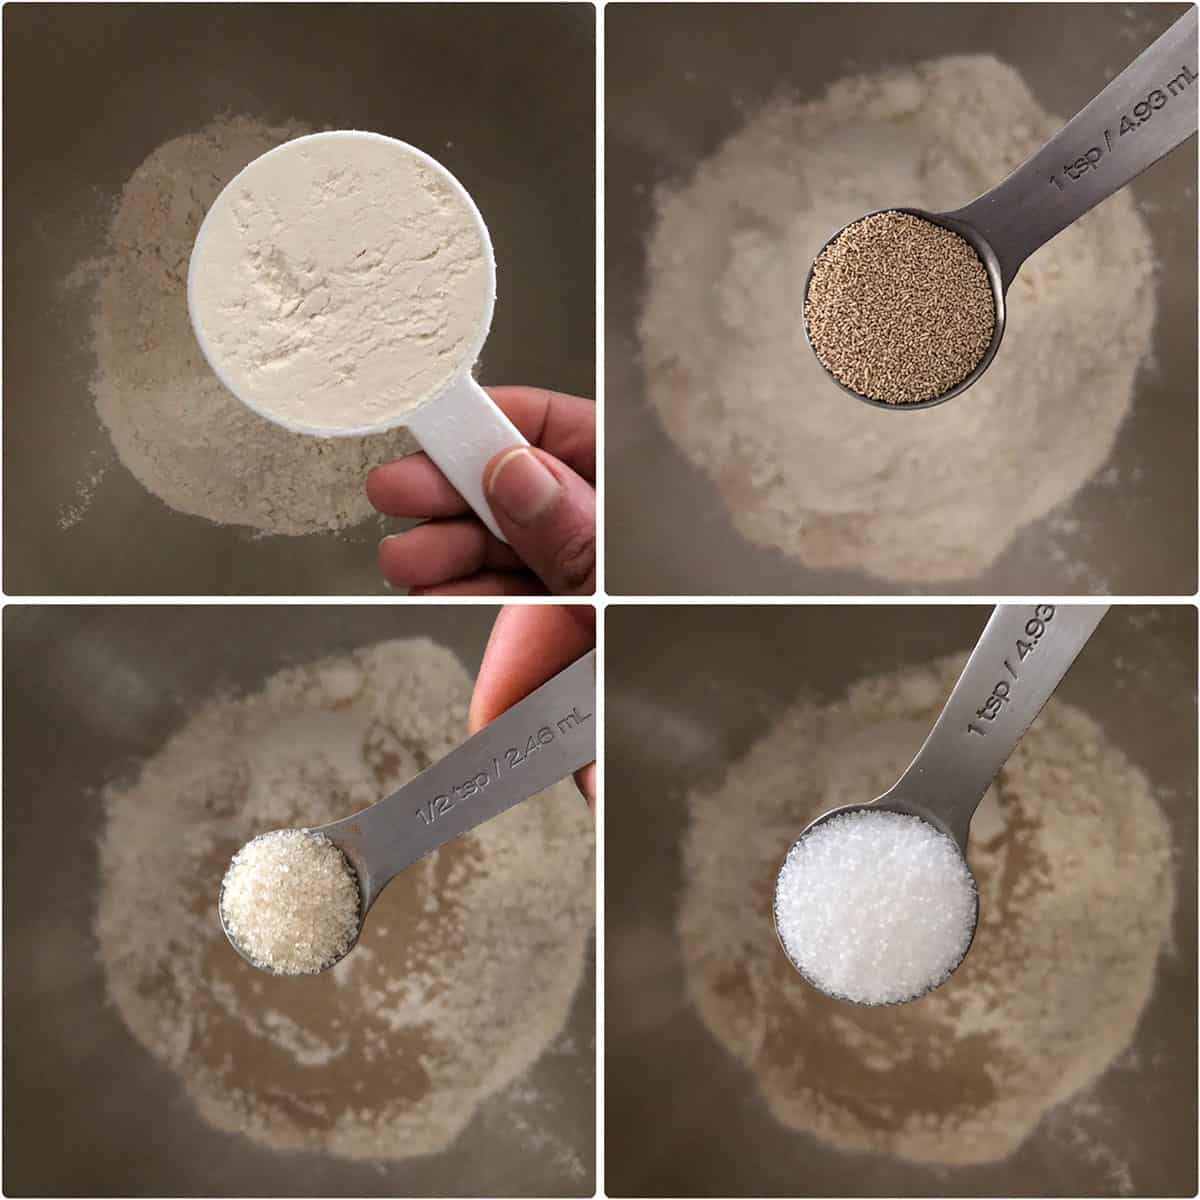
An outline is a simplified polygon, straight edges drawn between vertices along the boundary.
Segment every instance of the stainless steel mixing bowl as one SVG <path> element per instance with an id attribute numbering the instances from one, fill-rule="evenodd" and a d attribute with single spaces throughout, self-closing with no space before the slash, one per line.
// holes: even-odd
<path id="1" fill-rule="evenodd" d="M 1153 360 L 1139 375 L 1133 411 L 1121 430 L 1112 455 L 1122 486 L 1091 482 L 1069 506 L 1067 522 L 1048 518 L 1024 530 L 993 567 L 976 579 L 918 587 L 884 582 L 856 571 L 812 568 L 746 540 L 736 531 L 715 486 L 668 439 L 647 399 L 635 327 L 645 291 L 645 242 L 654 222 L 653 189 L 662 182 L 679 185 L 766 100 L 783 90 L 802 99 L 817 98 L 836 78 L 952 53 L 991 53 L 1019 68 L 1043 107 L 1067 119 L 1185 10 L 1180 4 L 729 4 L 615 5 L 606 10 L 605 320 L 607 579 L 608 591 L 626 594 L 836 594 L 919 592 L 982 595 L 1032 593 L 1193 594 L 1197 580 L 1197 152 L 1195 138 L 1134 182 L 1133 194 L 1147 215 L 1159 264 L 1159 317 L 1153 337 Z M 881 419 L 920 420 L 919 414 L 881 414 Z"/>
<path id="2" fill-rule="evenodd" d="M 879 1155 L 845 1153 L 775 1122 L 752 1075 L 707 1030 L 687 998 L 677 928 L 686 791 L 718 784 L 728 766 L 761 738 L 773 715 L 802 695 L 832 699 L 863 675 L 970 649 L 987 619 L 984 607 L 902 606 L 716 608 L 609 608 L 606 623 L 606 1075 L 606 1190 L 613 1196 L 1097 1196 L 1114 1194 L 1113 1164 L 1129 1164 L 1129 1195 L 1194 1195 L 1197 1181 L 1196 1035 L 1196 719 L 1197 617 L 1192 606 L 1113 609 L 1062 684 L 1060 696 L 1091 714 L 1159 789 L 1174 837 L 1177 896 L 1170 948 L 1159 960 L 1156 985 L 1128 1055 L 1098 1083 L 1094 1096 L 1100 1110 L 1113 1115 L 1108 1147 L 1073 1144 L 1053 1135 L 1048 1120 L 1006 1161 L 986 1166 L 938 1170 Z"/>
<path id="3" fill-rule="evenodd" d="M 275 669 L 394 636 L 428 635 L 453 649 L 472 672 L 478 667 L 494 613 L 490 608 L 306 607 L 7 607 L 4 616 L 3 995 L 4 1185 L 6 1195 L 518 1196 L 592 1194 L 595 1132 L 594 968 L 590 958 L 562 1040 L 516 1086 L 487 1100 L 458 1140 L 444 1153 L 380 1167 L 309 1153 L 276 1153 L 235 1135 L 215 1131 L 198 1117 L 177 1078 L 137 1043 L 109 1002 L 92 928 L 97 894 L 97 841 L 102 825 L 98 788 L 156 750 L 206 696 L 218 689 L 253 690 Z"/>
<path id="4" fill-rule="evenodd" d="M 64 531 L 58 516 L 75 501 L 78 483 L 113 455 L 87 390 L 91 370 L 87 295 L 64 291 L 63 280 L 80 261 L 101 252 L 110 207 L 134 169 L 163 141 L 199 129 L 222 112 L 380 131 L 433 152 L 468 188 L 488 222 L 498 262 L 498 304 L 483 358 L 483 382 L 533 384 L 594 395 L 595 295 L 594 9 L 589 5 L 148 5 L 84 6 L 45 4 L 4 11 L 4 493 L 5 589 L 11 594 L 318 594 L 382 592 L 374 549 L 386 526 L 373 520 L 339 535 L 261 537 L 169 510 L 116 462 L 104 476 L 82 521 Z"/>

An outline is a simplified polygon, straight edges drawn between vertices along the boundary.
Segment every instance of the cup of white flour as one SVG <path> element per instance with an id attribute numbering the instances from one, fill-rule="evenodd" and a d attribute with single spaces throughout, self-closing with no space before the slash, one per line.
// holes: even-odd
<path id="1" fill-rule="evenodd" d="M 251 410 L 290 431 L 320 437 L 362 437 L 404 424 L 490 530 L 501 537 L 482 490 L 483 468 L 498 451 L 527 442 L 470 375 L 491 325 L 495 299 L 495 264 L 491 239 L 480 212 L 463 186 L 436 160 L 405 142 L 367 131 L 332 131 L 292 139 L 251 162 L 220 192 L 199 230 L 188 267 L 188 303 L 191 322 L 203 354 L 224 386 Z"/>

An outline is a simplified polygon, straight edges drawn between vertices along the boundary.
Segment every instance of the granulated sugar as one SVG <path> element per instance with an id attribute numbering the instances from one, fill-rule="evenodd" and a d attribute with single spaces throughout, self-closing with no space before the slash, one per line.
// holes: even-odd
<path id="1" fill-rule="evenodd" d="M 848 226 L 817 256 L 805 301 L 805 319 L 816 356 L 836 378 L 862 396 L 892 404 L 906 404 L 936 399 L 964 380 L 985 356 L 995 329 L 994 301 L 986 269 L 971 245 L 955 232 L 905 212 L 876 213 Z"/>
<path id="2" fill-rule="evenodd" d="M 315 974 L 342 956 L 353 942 L 359 926 L 360 897 L 356 879 L 342 853 L 328 837 L 305 830 L 275 830 L 253 839 L 234 856 L 221 887 L 220 900 L 224 928 L 237 946 L 253 962 L 267 970 L 286 975 Z"/>
<path id="3" fill-rule="evenodd" d="M 792 845 L 777 880 L 774 904 L 775 925 L 790 959 L 812 983 L 828 994 L 861 1004 L 892 1004 L 914 999 L 942 983 L 962 958 L 970 942 L 976 916 L 976 887 L 955 843 L 919 818 L 883 811 L 858 811 L 829 818 Z"/>
<path id="4" fill-rule="evenodd" d="M 955 1165 L 1002 1160 L 1021 1145 L 1046 1113 L 1100 1077 L 1129 1044 L 1154 987 L 1157 964 L 1170 928 L 1176 877 L 1169 825 L 1146 777 L 1089 715 L 1052 698 L 997 778 L 974 817 L 968 859 L 979 888 L 979 923 L 970 952 L 947 982 L 916 1003 L 892 1007 L 850 1006 L 811 987 L 787 960 L 772 927 L 773 896 L 782 848 L 821 813 L 848 800 L 881 795 L 908 767 L 962 668 L 962 656 L 864 679 L 834 703 L 801 702 L 773 716 L 769 729 L 715 787 L 690 795 L 679 925 L 689 995 L 709 1031 L 752 1073 L 776 1120 L 846 1150 L 883 1152 L 924 1163 Z M 1080 1117 L 1074 1128 L 1079 1137 L 1104 1139 L 1104 1127 Z M 1040 1133 L 1033 1157 L 1054 1154 L 1054 1144 Z M 943 1194 L 972 1190 L 949 1179 Z"/>
<path id="5" fill-rule="evenodd" d="M 333 132 L 294 141 L 251 164 L 215 202 L 198 237 L 189 272 L 189 297 L 197 331 L 225 380 L 260 410 L 311 431 L 361 429 L 395 422 L 471 366 L 482 342 L 493 297 L 493 267 L 472 206 L 442 170 L 393 139 Z"/>
<path id="6" fill-rule="evenodd" d="M 638 331 L 648 400 L 677 449 L 711 485 L 713 510 L 694 515 L 701 524 L 722 513 L 749 542 L 781 551 L 811 567 L 845 569 L 921 584 L 973 579 L 993 564 L 1022 528 L 1058 510 L 1105 464 L 1132 403 L 1138 367 L 1148 359 L 1157 306 L 1149 229 L 1128 188 L 1112 197 L 1030 257 L 1010 288 L 1004 348 L 977 383 L 953 402 L 901 418 L 848 397 L 827 374 L 808 345 L 801 319 L 809 270 L 830 235 L 861 216 L 899 204 L 932 212 L 952 210 L 992 187 L 1061 128 L 1062 120 L 1045 112 L 1015 69 L 988 55 L 939 58 L 907 69 L 844 78 L 807 103 L 783 96 L 760 110 L 688 175 L 658 189 L 657 220 L 647 245 L 646 290 Z M 1061 525 L 1041 529 L 1038 553 L 1056 558 L 1062 551 Z"/>
<path id="7" fill-rule="evenodd" d="M 185 290 L 188 262 L 201 221 L 222 188 L 250 161 L 280 143 L 311 130 L 297 123 L 273 125 L 240 115 L 221 118 L 154 148 L 126 182 L 114 211 L 95 295 L 91 337 L 97 366 L 90 383 L 98 414 L 122 463 L 148 491 L 179 512 L 275 534 L 302 535 L 352 526 L 373 514 L 363 485 L 370 468 L 416 449 L 412 438 L 403 429 L 362 438 L 322 439 L 291 433 L 251 412 L 223 387 L 201 355 L 189 319 Z M 97 275 L 90 264 L 73 280 L 77 285 Z"/>
<path id="8" fill-rule="evenodd" d="M 404 871 L 380 895 L 352 953 L 320 976 L 283 979 L 257 971 L 233 952 L 219 926 L 216 897 L 231 856 L 254 836 L 267 830 L 316 828 L 388 794 L 462 742 L 472 679 L 453 653 L 427 640 L 392 641 L 279 672 L 248 697 L 203 703 L 130 781 L 108 789 L 97 928 L 109 994 L 135 1039 L 174 1073 L 207 1122 L 281 1151 L 302 1149 L 358 1158 L 403 1159 L 448 1148 L 488 1098 L 520 1080 L 561 1033 L 583 972 L 593 917 L 592 827 L 586 808 L 569 780 L 451 842 Z M 586 1072 L 590 1051 L 579 1049 L 580 1071 Z"/>

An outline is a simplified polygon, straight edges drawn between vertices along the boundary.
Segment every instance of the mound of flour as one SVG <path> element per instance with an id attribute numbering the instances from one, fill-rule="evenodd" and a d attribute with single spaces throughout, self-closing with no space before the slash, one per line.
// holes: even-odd
<path id="1" fill-rule="evenodd" d="M 443 1150 L 464 1129 L 483 1100 L 520 1077 L 562 1031 L 582 974 L 592 922 L 592 831 L 588 812 L 569 781 L 523 803 L 401 872 L 375 903 L 355 951 L 321 976 L 301 979 L 268 976 L 247 965 L 224 940 L 216 913 L 221 881 L 233 851 L 260 832 L 319 825 L 372 803 L 447 753 L 464 737 L 471 679 L 451 652 L 424 639 L 384 642 L 349 655 L 281 671 L 244 700 L 216 699 L 200 708 L 128 784 L 108 789 L 97 930 L 110 995 L 133 1036 L 178 1076 L 206 1121 L 274 1148 L 319 1150 L 355 1158 L 401 1159 Z"/>
<path id="2" fill-rule="evenodd" d="M 833 233 L 862 214 L 898 204 L 935 210 L 958 207 L 996 184 L 1059 128 L 1060 120 L 1043 112 L 1016 70 L 988 55 L 932 60 L 908 70 L 841 80 L 815 103 L 772 102 L 698 167 L 689 183 L 659 192 L 657 224 L 648 247 L 648 287 L 639 327 L 648 394 L 667 432 L 689 459 L 712 479 L 741 534 L 818 567 L 858 568 L 885 579 L 913 582 L 968 579 L 988 567 L 1023 527 L 1066 501 L 1106 460 L 1132 399 L 1135 374 L 1149 347 L 1155 312 L 1151 240 L 1129 193 L 1120 192 L 1027 261 L 1008 295 L 1008 326 L 1000 353 L 980 383 L 952 403 L 910 415 L 878 411 L 845 395 L 829 380 L 803 337 L 803 286 L 813 258 Z"/>
<path id="3" fill-rule="evenodd" d="M 241 116 L 217 119 L 199 131 L 169 140 L 153 151 L 126 182 L 110 225 L 108 252 L 101 263 L 91 327 L 96 366 L 91 385 L 97 409 L 123 465 L 153 494 L 177 511 L 277 534 L 299 535 L 351 526 L 372 515 L 363 484 L 370 468 L 416 448 L 409 434 L 398 430 L 365 438 L 327 439 L 291 434 L 252 413 L 222 386 L 204 360 L 191 329 L 186 298 L 187 270 L 193 244 L 204 216 L 226 183 L 251 161 L 274 146 L 311 130 L 294 123 L 274 126 Z"/>
<path id="4" fill-rule="evenodd" d="M 979 922 L 972 948 L 952 978 L 929 996 L 894 1009 L 851 1006 L 818 992 L 800 977 L 776 942 L 771 901 L 780 860 L 799 829 L 830 807 L 879 795 L 899 777 L 930 728 L 962 665 L 958 657 L 862 680 L 832 705 L 801 702 L 783 713 L 715 789 L 692 794 L 684 856 L 685 887 L 679 918 L 689 993 L 707 1027 L 754 1075 L 776 1119 L 845 1150 L 884 1152 L 922 1163 L 961 1165 L 1002 1160 L 1019 1146 L 1049 1110 L 1082 1093 L 1128 1046 L 1152 991 L 1159 954 L 1168 935 L 1175 894 L 1170 828 L 1148 781 L 1084 712 L 1052 698 L 1001 772 L 973 819 L 968 859 L 979 887 Z M 1090 1141 L 1095 1124 L 1078 1112 L 1057 1124 Z"/>

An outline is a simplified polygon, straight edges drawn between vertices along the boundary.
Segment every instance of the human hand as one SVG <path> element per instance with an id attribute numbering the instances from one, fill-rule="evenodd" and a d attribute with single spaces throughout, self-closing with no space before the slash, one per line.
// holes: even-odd
<path id="1" fill-rule="evenodd" d="M 469 713 L 469 729 L 473 734 L 595 646 L 595 610 L 590 606 L 544 606 L 510 605 L 501 609 L 494 624 L 476 682 Z M 575 781 L 595 813 L 595 762 L 575 773 Z"/>
<path id="2" fill-rule="evenodd" d="M 365 488 L 372 506 L 386 515 L 427 519 L 423 525 L 382 539 L 379 551 L 380 566 L 387 581 L 416 595 L 591 595 L 595 588 L 595 406 L 590 400 L 535 388 L 503 387 L 486 390 L 534 448 L 513 448 L 497 454 L 484 468 L 484 490 L 508 546 L 491 534 L 428 456 L 420 452 L 373 469 Z"/>

